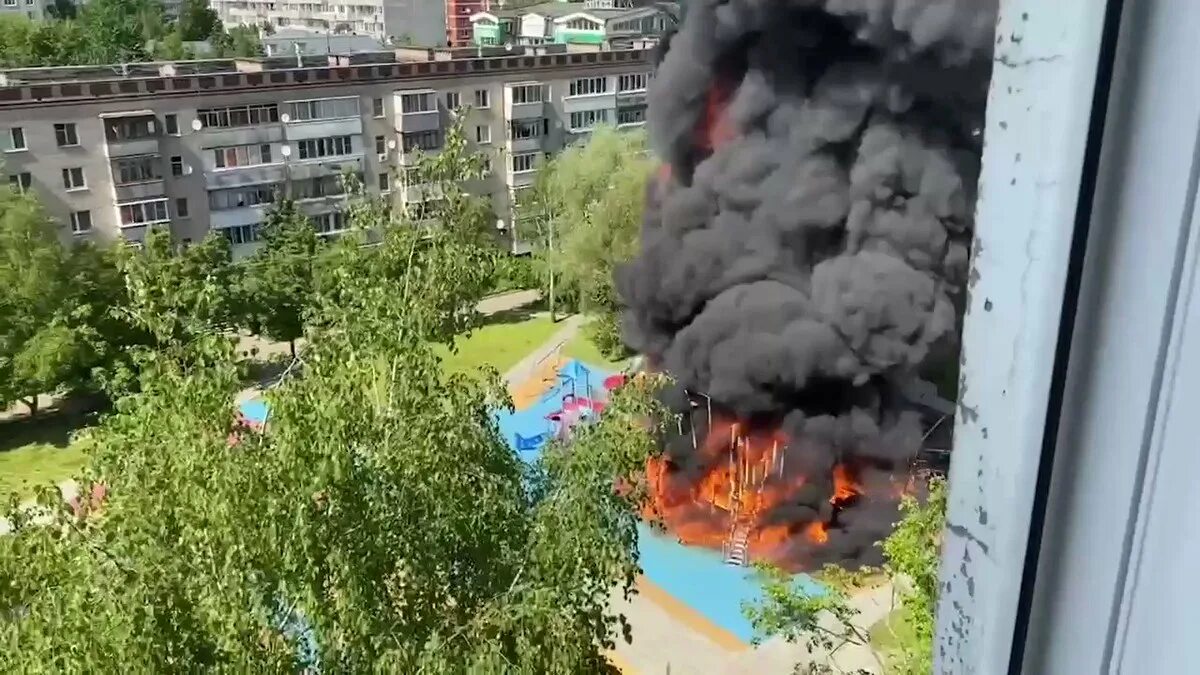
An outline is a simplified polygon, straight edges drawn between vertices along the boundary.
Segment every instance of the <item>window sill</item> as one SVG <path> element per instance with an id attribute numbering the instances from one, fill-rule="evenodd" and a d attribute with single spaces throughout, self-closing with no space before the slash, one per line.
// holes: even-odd
<path id="1" fill-rule="evenodd" d="M 162 219 L 164 220 L 149 221 L 142 223 L 122 224 L 118 225 L 121 230 L 149 227 L 155 225 L 166 224 L 170 222 L 170 219 Z"/>
<path id="2" fill-rule="evenodd" d="M 83 146 L 79 143 L 73 143 L 75 144 L 57 145 L 58 149 L 77 149 Z"/>
<path id="3" fill-rule="evenodd" d="M 94 230 L 92 229 L 83 230 L 79 231 L 72 230 L 72 235 L 77 237 L 82 236 L 86 236 L 92 234 Z"/>
<path id="4" fill-rule="evenodd" d="M 145 185 L 164 181 L 163 177 L 121 183 L 114 182 L 114 186 L 118 188 L 139 186 L 140 185 Z"/>
<path id="5" fill-rule="evenodd" d="M 267 167 L 280 166 L 284 164 L 284 162 L 275 162 L 252 165 L 248 165 L 227 167 L 215 167 L 210 171 L 216 173 L 239 170 L 260 168 Z"/>
<path id="6" fill-rule="evenodd" d="M 79 186 L 81 187 L 65 188 L 63 192 L 70 193 L 78 193 L 90 191 L 88 186 Z"/>
<path id="7" fill-rule="evenodd" d="M 586 99 L 591 98 L 596 98 L 615 95 L 614 93 L 608 92 L 603 92 L 599 93 L 581 94 L 564 96 L 564 100 Z"/>
<path id="8" fill-rule="evenodd" d="M 18 154 L 28 152 L 28 148 L 26 147 L 24 148 L 13 148 L 2 150 L 6 154 Z"/>

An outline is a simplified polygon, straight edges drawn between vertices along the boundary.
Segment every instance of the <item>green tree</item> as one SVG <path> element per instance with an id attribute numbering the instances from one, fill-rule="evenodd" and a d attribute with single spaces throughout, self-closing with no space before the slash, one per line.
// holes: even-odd
<path id="1" fill-rule="evenodd" d="M 15 534 L 0 539 L 0 643 L 22 647 L 0 651 L 0 671 L 103 672 L 118 667 L 137 672 L 196 670 L 448 673 L 598 673 L 621 620 L 606 608 L 613 588 L 630 585 L 636 572 L 636 490 L 613 490 L 615 480 L 630 483 L 654 444 L 641 421 L 650 411 L 646 396 L 635 387 L 618 397 L 601 424 L 582 431 L 573 449 L 551 448 L 544 464 L 528 472 L 498 435 L 491 411 L 507 402 L 495 371 L 486 379 L 444 374 L 428 338 L 429 327 L 453 323 L 441 314 L 471 301 L 445 302 L 445 287 L 474 264 L 454 238 L 407 229 L 410 247 L 342 248 L 370 259 L 369 275 L 344 277 L 343 303 L 322 305 L 319 333 L 305 354 L 303 371 L 270 394 L 271 416 L 261 435 L 236 428 L 230 405 L 238 380 L 229 344 L 198 332 L 190 347 L 205 356 L 206 368 L 164 352 L 140 393 L 123 399 L 94 435 L 88 480 L 104 478 L 109 494 L 99 515 L 58 512 L 58 527 L 35 524 L 18 510 Z M 380 256 L 403 256 L 398 267 L 375 261 Z"/>
<path id="2" fill-rule="evenodd" d="M 311 310 L 314 293 L 314 271 L 321 241 L 309 219 L 299 211 L 293 200 L 283 200 L 270 212 L 264 232 L 264 244 L 247 262 L 243 285 L 252 317 L 250 323 L 255 331 L 272 339 L 288 342 L 294 359 L 296 354 L 294 342 L 304 334 L 306 316 Z"/>
<path id="3" fill-rule="evenodd" d="M 150 56 L 146 51 L 146 45 L 149 40 L 161 38 L 164 33 L 162 4 L 156 0 L 89 0 L 79 13 L 79 21 L 85 40 L 79 47 L 78 63 L 119 63 L 145 61 Z M 41 64 L 46 65 L 69 65 L 65 64 Z"/>
<path id="4" fill-rule="evenodd" d="M 881 543 L 886 563 L 884 568 L 895 588 L 901 605 L 891 624 L 903 624 L 909 629 L 900 636 L 893 650 L 884 655 L 887 671 L 893 675 L 926 675 L 932 671 L 932 654 L 941 534 L 945 526 L 946 484 L 942 478 L 930 480 L 928 494 L 923 501 L 909 495 L 902 499 L 900 507 L 902 518 L 891 535 Z M 804 642 L 811 652 L 823 658 L 843 644 L 869 646 L 869 636 L 854 623 L 858 612 L 849 604 L 850 593 L 862 586 L 865 575 L 830 566 L 820 574 L 825 592 L 810 594 L 795 586 L 788 575 L 772 567 L 760 567 L 764 591 L 764 599 L 743 608 L 759 636 L 780 636 L 792 642 Z M 819 658 L 797 667 L 797 672 L 814 673 L 834 672 L 826 660 Z"/>
<path id="5" fill-rule="evenodd" d="M 46 7 L 46 13 L 49 18 L 64 20 L 72 19 L 76 18 L 78 8 L 73 0 L 54 0 L 53 3 Z"/>
<path id="6" fill-rule="evenodd" d="M 70 377 L 80 350 L 78 337 L 71 324 L 70 288 L 69 275 L 63 250 L 57 239 L 56 227 L 33 197 L 16 193 L 7 186 L 0 186 L 0 409 L 18 400 L 24 401 L 33 415 L 37 413 L 38 395 L 53 393 L 60 389 Z"/>
<path id="7" fill-rule="evenodd" d="M 548 278 L 553 278 L 555 295 L 562 302 L 593 316 L 588 335 L 607 356 L 616 357 L 625 355 L 617 324 L 619 303 L 613 282 L 613 272 L 616 266 L 631 259 L 637 249 L 647 182 L 654 164 L 646 152 L 646 141 L 643 132 L 601 128 L 594 132 L 587 143 L 569 148 L 540 172 L 532 195 L 526 204 L 517 206 L 538 228 L 538 239 L 543 245 L 538 254 Z"/>
<path id="8" fill-rule="evenodd" d="M 179 13 L 175 28 L 183 41 L 198 41 L 207 40 L 222 32 L 222 24 L 216 12 L 208 4 L 207 0 L 183 0 L 180 6 Z"/>
<path id="9" fill-rule="evenodd" d="M 932 653 L 937 598 L 941 538 L 945 525 L 947 486 L 943 479 L 934 479 L 930 484 L 928 496 L 923 502 L 906 495 L 901 505 L 903 516 L 895 531 L 882 543 L 888 571 L 894 578 L 904 580 L 899 584 L 902 619 L 911 631 L 911 639 L 899 643 L 897 652 L 890 655 L 892 672 L 898 675 L 923 675 L 932 672 Z"/>
<path id="10" fill-rule="evenodd" d="M 218 58 L 250 58 L 262 56 L 263 51 L 257 27 L 251 26 L 236 26 L 224 32 L 220 31 L 213 33 L 209 39 L 213 49 L 213 55 Z"/>

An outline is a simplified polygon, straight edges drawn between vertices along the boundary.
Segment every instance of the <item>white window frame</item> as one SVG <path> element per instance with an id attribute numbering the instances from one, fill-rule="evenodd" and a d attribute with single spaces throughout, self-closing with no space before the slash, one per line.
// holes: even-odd
<path id="1" fill-rule="evenodd" d="M 608 115 L 609 109 L 590 109 L 571 112 L 568 117 L 569 129 L 572 133 L 584 133 L 592 131 L 598 126 L 609 123 Z M 577 116 L 590 118 L 577 120 Z M 582 123 L 577 125 L 577 121 Z"/>
<path id="2" fill-rule="evenodd" d="M 521 104 L 532 104 L 544 102 L 544 88 L 542 84 L 538 83 L 512 84 L 511 91 L 512 102 L 514 105 Z"/>
<path id="3" fill-rule="evenodd" d="M 244 145 L 216 147 L 208 149 L 212 152 L 214 171 L 221 171 L 236 170 L 282 163 L 282 157 L 276 161 L 276 153 L 271 143 L 256 143 Z M 228 164 L 228 158 L 230 152 L 234 152 L 235 164 Z M 245 163 L 240 163 L 244 159 Z"/>
<path id="4" fill-rule="evenodd" d="M 640 72 L 638 73 L 627 73 L 618 76 L 618 93 L 637 93 L 646 91 L 652 74 L 648 72 Z"/>
<path id="5" fill-rule="evenodd" d="M 403 93 L 399 94 L 401 113 L 403 115 L 434 113 L 438 112 L 436 92 L 430 91 L 425 91 L 423 92 L 415 92 Z"/>
<path id="6" fill-rule="evenodd" d="M 94 227 L 94 223 L 91 217 L 91 211 L 86 208 L 81 210 L 70 212 L 70 224 L 71 230 L 73 235 L 83 235 L 92 232 Z M 85 228 L 81 226 L 81 214 L 86 214 L 87 223 Z"/>
<path id="7" fill-rule="evenodd" d="M 479 88 L 474 90 L 474 101 L 476 109 L 487 109 L 491 107 L 491 103 L 490 90 L 486 88 Z"/>
<path id="8" fill-rule="evenodd" d="M 589 76 L 591 77 L 577 78 L 573 79 L 569 82 L 567 98 L 578 98 L 608 95 L 612 93 L 609 88 L 609 78 L 606 76 Z"/>
<path id="9" fill-rule="evenodd" d="M 85 172 L 83 167 L 64 167 L 61 174 L 63 179 L 64 190 L 68 192 L 87 191 L 88 185 Z M 76 171 L 78 175 L 78 183 L 75 182 Z"/>
<path id="10" fill-rule="evenodd" d="M 53 127 L 54 129 L 57 147 L 64 148 L 69 148 L 78 147 L 80 143 L 77 124 L 70 122 L 64 122 L 62 123 L 54 123 Z M 68 142 L 61 142 L 66 139 Z M 62 132 L 61 138 L 60 131 Z"/>
<path id="11" fill-rule="evenodd" d="M 360 114 L 360 98 L 355 96 L 335 97 L 285 101 L 284 105 L 289 116 L 289 124 L 357 118 Z M 333 111 L 325 109 L 327 104 L 347 104 L 347 111 Z M 301 111 L 305 111 L 305 115 L 297 114 Z M 304 116 L 315 112 L 314 116 Z"/>
<path id="12" fill-rule="evenodd" d="M 24 152 L 28 150 L 28 141 L 25 135 L 23 127 L 17 126 L 8 128 L 8 146 L 4 151 L 11 153 L 20 152 Z M 16 144 L 18 134 L 20 137 L 20 145 Z"/>
<path id="13" fill-rule="evenodd" d="M 516 175 L 530 173 L 537 170 L 537 158 L 540 152 L 530 152 L 526 153 L 515 153 L 510 156 L 510 169 L 512 174 Z M 518 168 L 518 164 L 525 165 L 527 162 L 528 166 L 524 168 Z"/>
<path id="14" fill-rule="evenodd" d="M 447 110 L 453 112 L 461 108 L 461 93 L 458 91 L 446 91 L 444 97 L 444 99 Z"/>
<path id="15" fill-rule="evenodd" d="M 382 118 L 386 116 L 386 103 L 382 97 L 372 97 L 372 112 L 373 118 Z"/>
<path id="16" fill-rule="evenodd" d="M 491 125 L 476 125 L 476 142 L 480 145 L 486 145 L 492 142 Z"/>
<path id="17" fill-rule="evenodd" d="M 137 227 L 143 227 L 163 223 L 170 222 L 170 211 L 168 203 L 168 198 L 162 197 L 153 199 L 119 203 L 116 205 L 119 227 L 123 229 Z M 126 223 L 122 217 L 122 208 L 127 207 L 140 206 L 144 217 L 147 215 L 145 209 L 147 204 L 157 204 L 161 205 L 161 217 L 145 220 L 141 222 L 136 222 Z"/>

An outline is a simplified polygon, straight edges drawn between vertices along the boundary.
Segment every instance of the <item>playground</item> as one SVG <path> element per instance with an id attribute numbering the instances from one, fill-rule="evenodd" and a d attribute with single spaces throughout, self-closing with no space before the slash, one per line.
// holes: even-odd
<path id="1" fill-rule="evenodd" d="M 719 552 L 683 545 L 671 536 L 643 524 L 639 529 L 639 550 L 643 576 L 640 585 L 643 594 L 656 602 L 677 619 L 726 649 L 747 649 L 755 635 L 743 612 L 744 604 L 761 599 L 762 591 L 751 568 L 727 563 Z M 512 387 L 513 411 L 499 410 L 494 415 L 502 436 L 524 462 L 536 462 L 544 446 L 556 438 L 568 438 L 575 425 L 598 419 L 602 415 L 611 391 L 624 382 L 624 375 L 554 353 L 537 363 L 530 374 Z M 251 426 L 260 427 L 267 420 L 268 408 L 263 398 L 254 398 L 240 403 L 241 414 Z M 815 582 L 805 575 L 797 575 L 796 581 L 804 587 L 817 589 Z"/>

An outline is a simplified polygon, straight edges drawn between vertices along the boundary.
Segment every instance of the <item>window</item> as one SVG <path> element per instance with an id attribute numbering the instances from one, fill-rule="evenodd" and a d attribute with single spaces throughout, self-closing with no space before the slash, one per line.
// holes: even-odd
<path id="1" fill-rule="evenodd" d="M 139 118 L 118 118 L 105 120 L 105 127 L 106 139 L 110 142 L 119 142 L 149 138 L 157 136 L 156 120 L 152 117 L 141 117 Z"/>
<path id="2" fill-rule="evenodd" d="M 262 165 L 272 163 L 272 150 L 270 144 L 254 144 L 256 145 L 235 146 L 213 149 L 215 167 L 219 169 Z"/>
<path id="3" fill-rule="evenodd" d="M 154 155 L 120 158 L 114 161 L 114 177 L 117 185 L 122 185 L 152 181 L 161 179 L 161 173 L 159 169 L 159 157 Z"/>
<path id="4" fill-rule="evenodd" d="M 311 199 L 341 195 L 345 193 L 345 182 L 341 175 L 327 175 L 295 181 L 293 185 L 293 196 L 297 199 Z M 357 176 L 360 184 L 362 176 Z"/>
<path id="5" fill-rule="evenodd" d="M 512 155 L 512 173 L 518 173 L 528 172 L 534 170 L 536 157 L 538 153 L 526 153 L 524 154 L 516 154 Z"/>
<path id="6" fill-rule="evenodd" d="M 543 87 L 539 84 L 516 85 L 512 89 L 512 104 L 537 103 L 543 101 Z"/>
<path id="7" fill-rule="evenodd" d="M 620 109 L 617 112 L 617 125 L 623 125 L 641 124 L 645 122 L 646 108 L 645 106 L 632 107 L 634 108 Z"/>
<path id="8" fill-rule="evenodd" d="M 414 93 L 410 94 L 402 94 L 400 98 L 401 110 L 403 114 L 421 113 L 425 112 L 436 111 L 436 103 L 433 93 Z"/>
<path id="9" fill-rule="evenodd" d="M 482 155 L 481 159 L 482 161 L 482 172 L 484 176 L 491 174 L 493 168 L 492 163 L 492 157 L 489 155 Z"/>
<path id="10" fill-rule="evenodd" d="M 175 206 L 176 216 L 179 218 L 185 218 L 189 217 L 189 213 L 188 202 L 186 198 L 175 198 Z"/>
<path id="11" fill-rule="evenodd" d="M 31 186 L 31 174 L 28 172 L 23 172 L 19 173 L 8 175 L 9 186 L 16 191 L 23 193 L 29 190 Z"/>
<path id="12" fill-rule="evenodd" d="M 569 96 L 582 96 L 602 94 L 607 93 L 608 89 L 608 81 L 607 77 L 592 77 L 573 80 L 569 84 Z"/>
<path id="13" fill-rule="evenodd" d="M 6 6 L 14 7 L 17 6 L 17 0 L 4 0 L 5 7 Z"/>
<path id="14" fill-rule="evenodd" d="M 442 133 L 438 130 L 427 131 L 408 133 L 402 133 L 403 152 L 407 153 L 419 149 L 427 151 L 438 150 L 442 145 Z"/>
<path id="15" fill-rule="evenodd" d="M 124 227 L 144 225 L 168 221 L 167 204 L 167 199 L 119 204 L 120 223 Z"/>
<path id="16" fill-rule="evenodd" d="M 227 238 L 232 245 L 251 243 L 257 242 L 260 238 L 262 224 L 258 223 L 243 225 L 219 230 L 221 234 Z"/>
<path id="17" fill-rule="evenodd" d="M 203 109 L 197 110 L 197 118 L 201 123 L 203 128 L 233 128 L 279 122 L 279 113 L 278 106 L 274 103 Z"/>
<path id="18" fill-rule="evenodd" d="M 173 156 L 170 158 L 171 174 L 174 176 L 184 176 L 184 166 L 182 156 Z"/>
<path id="19" fill-rule="evenodd" d="M 389 172 L 378 173 L 378 185 L 380 192 L 386 193 L 391 189 Z"/>
<path id="20" fill-rule="evenodd" d="M 297 143 L 299 159 L 303 160 L 337 156 L 348 155 L 352 153 L 351 136 L 342 136 L 302 140 Z"/>
<path id="21" fill-rule="evenodd" d="M 54 125 L 56 139 L 58 147 L 78 146 L 79 142 L 76 125 L 73 123 L 59 123 Z"/>
<path id="22" fill-rule="evenodd" d="M 475 108 L 490 108 L 490 97 L 488 89 L 478 89 L 474 91 Z"/>
<path id="23" fill-rule="evenodd" d="M 319 235 L 326 235 L 338 233 L 346 230 L 346 219 L 344 214 L 340 212 L 333 212 L 331 213 L 321 214 L 312 216 L 312 222 Z"/>
<path id="24" fill-rule="evenodd" d="M 548 132 L 548 119 L 542 119 L 540 120 L 533 120 L 515 121 L 510 124 L 510 138 L 514 140 L 523 140 L 539 138 Z"/>
<path id="25" fill-rule="evenodd" d="M 76 211 L 70 214 L 70 222 L 72 233 L 77 234 L 83 234 L 92 231 L 92 218 L 89 210 Z"/>
<path id="26" fill-rule="evenodd" d="M 377 135 L 375 138 L 375 152 L 379 155 L 384 155 L 387 151 L 385 137 L 381 135 Z"/>
<path id="27" fill-rule="evenodd" d="M 82 167 L 74 167 L 72 168 L 66 168 L 62 169 L 62 175 L 64 186 L 67 190 L 82 189 L 87 188 Z"/>
<path id="28" fill-rule="evenodd" d="M 179 135 L 178 119 L 176 114 L 168 114 L 164 116 L 165 132 L 170 135 Z"/>
<path id="29" fill-rule="evenodd" d="M 27 149 L 23 128 L 19 127 L 13 127 L 8 130 L 8 147 L 4 149 L 10 151 L 18 151 Z"/>
<path id="30" fill-rule="evenodd" d="M 383 98 L 372 98 L 372 104 L 373 116 L 377 118 L 384 117 L 385 115 L 385 110 Z"/>
<path id="31" fill-rule="evenodd" d="M 590 31 L 599 30 L 600 26 L 597 22 L 584 18 L 577 18 L 566 21 L 565 25 L 567 29 L 576 30 L 585 30 Z"/>
<path id="32" fill-rule="evenodd" d="M 480 144 L 487 144 L 491 142 L 491 126 L 481 125 L 476 127 L 476 141 Z"/>
<path id="33" fill-rule="evenodd" d="M 590 130 L 596 126 L 608 122 L 608 110 L 589 110 L 574 112 L 570 113 L 570 125 L 571 131 L 577 132 Z"/>
<path id="34" fill-rule="evenodd" d="M 336 99 L 323 99 L 304 101 L 294 101 L 288 103 L 291 114 L 291 121 L 295 122 L 354 117 L 359 115 L 358 98 L 338 98 Z M 380 108 L 377 117 L 382 115 L 382 108 Z M 382 99 L 374 99 L 379 102 L 382 107 Z"/>
<path id="35" fill-rule="evenodd" d="M 447 109 L 451 111 L 455 111 L 461 107 L 460 94 L 456 91 L 454 91 L 445 93 L 445 101 Z"/>
<path id="36" fill-rule="evenodd" d="M 209 202 L 210 210 L 216 211 L 239 208 L 244 208 L 274 203 L 278 188 L 277 184 L 260 184 L 219 190 L 209 191 Z"/>
<path id="37" fill-rule="evenodd" d="M 623 92 L 629 92 L 642 91 L 646 90 L 649 78 L 649 73 L 636 73 L 618 76 L 618 91 Z"/>

